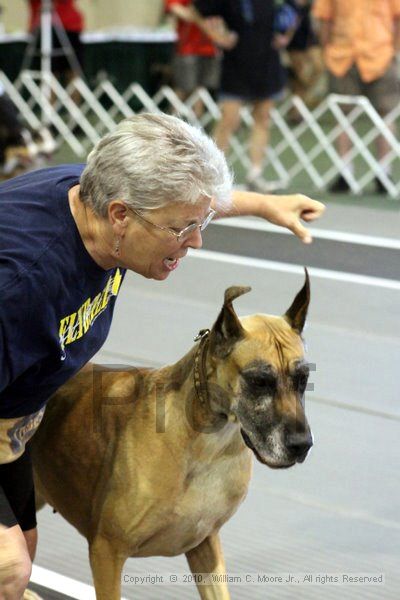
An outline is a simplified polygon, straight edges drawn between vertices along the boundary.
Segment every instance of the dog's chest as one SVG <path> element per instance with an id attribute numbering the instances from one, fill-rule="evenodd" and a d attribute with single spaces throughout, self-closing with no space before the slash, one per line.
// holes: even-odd
<path id="1" fill-rule="evenodd" d="M 238 468 L 242 461 L 237 460 L 231 462 L 223 461 L 220 467 L 213 465 L 206 465 L 198 470 L 194 469 L 188 476 L 186 480 L 186 488 L 180 503 L 182 517 L 197 518 L 202 521 L 208 517 L 212 520 L 219 519 L 236 508 L 246 494 L 248 486 L 249 477 L 247 472 Z"/>
<path id="2" fill-rule="evenodd" d="M 153 515 L 149 514 L 148 519 L 141 520 L 140 527 L 133 526 L 131 544 L 134 540 L 131 556 L 150 556 L 155 554 L 169 556 L 179 555 L 198 545 L 209 535 L 216 532 L 234 513 L 246 495 L 251 474 L 251 454 L 246 451 L 239 456 L 206 462 L 192 462 L 189 470 L 180 473 L 181 477 L 169 494 L 164 496 L 159 488 L 160 495 L 155 501 L 155 509 Z M 153 518 L 156 512 L 157 518 Z"/>
<path id="3" fill-rule="evenodd" d="M 181 494 L 175 500 L 171 525 L 174 532 L 173 538 L 177 546 L 174 552 L 179 553 L 200 543 L 205 537 L 218 530 L 232 515 L 246 496 L 251 473 L 251 458 L 246 452 L 244 455 L 233 460 L 226 460 L 216 461 L 212 464 L 194 465 L 193 469 L 188 472 Z"/>

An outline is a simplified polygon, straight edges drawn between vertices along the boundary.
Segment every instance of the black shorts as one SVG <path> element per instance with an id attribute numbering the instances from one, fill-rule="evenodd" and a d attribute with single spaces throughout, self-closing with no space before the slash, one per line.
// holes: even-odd
<path id="1" fill-rule="evenodd" d="M 26 448 L 24 454 L 16 460 L 10 463 L 0 465 L 0 524 L 10 527 L 19 524 L 23 532 L 37 527 L 36 519 L 35 497 L 32 466 L 30 454 L 28 448 Z"/>

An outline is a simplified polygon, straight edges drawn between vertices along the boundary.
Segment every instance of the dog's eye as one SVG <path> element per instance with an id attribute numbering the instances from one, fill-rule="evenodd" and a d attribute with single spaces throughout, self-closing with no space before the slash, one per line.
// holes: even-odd
<path id="1" fill-rule="evenodd" d="M 263 392 L 267 392 L 272 393 L 276 391 L 276 379 L 272 375 L 261 373 L 247 373 L 243 375 L 248 386 L 252 388 L 254 391 Z"/>
<path id="2" fill-rule="evenodd" d="M 295 391 L 296 391 L 301 395 L 303 395 L 306 389 L 308 380 L 308 374 L 306 373 L 298 373 L 293 379 L 293 384 Z"/>

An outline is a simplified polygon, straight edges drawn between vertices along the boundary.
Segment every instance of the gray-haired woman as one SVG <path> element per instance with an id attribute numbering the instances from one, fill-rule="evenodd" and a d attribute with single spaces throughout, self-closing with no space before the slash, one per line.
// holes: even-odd
<path id="1" fill-rule="evenodd" d="M 90 154 L 86 165 L 64 165 L 29 173 L 2 184 L 0 190 L 0 524 L 0 598 L 20 599 L 27 585 L 36 544 L 36 526 L 31 463 L 25 445 L 40 423 L 47 400 L 56 390 L 89 361 L 105 342 L 110 326 L 115 301 L 127 268 L 151 279 L 164 280 L 176 269 L 189 248 L 201 248 L 201 232 L 213 218 L 220 216 L 255 215 L 289 228 L 305 242 L 312 240 L 299 219 L 312 220 L 322 215 L 325 206 L 302 195 L 274 197 L 242 192 L 232 192 L 232 179 L 224 157 L 212 140 L 199 130 L 172 116 L 143 114 L 122 122 L 114 132 L 105 136 Z"/>

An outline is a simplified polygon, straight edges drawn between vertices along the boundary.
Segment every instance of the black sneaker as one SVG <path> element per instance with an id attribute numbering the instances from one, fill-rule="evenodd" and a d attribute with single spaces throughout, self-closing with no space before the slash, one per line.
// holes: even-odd
<path id="1" fill-rule="evenodd" d="M 375 189 L 378 194 L 387 194 L 388 192 L 388 191 L 379 178 L 375 178 Z"/>
<path id="2" fill-rule="evenodd" d="M 343 176 L 340 175 L 330 186 L 328 189 L 330 193 L 343 193 L 348 192 L 350 191 L 350 187 L 346 180 L 345 180 Z"/>

